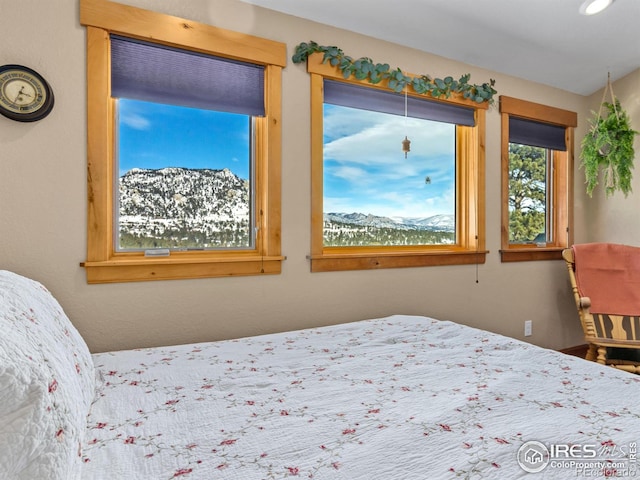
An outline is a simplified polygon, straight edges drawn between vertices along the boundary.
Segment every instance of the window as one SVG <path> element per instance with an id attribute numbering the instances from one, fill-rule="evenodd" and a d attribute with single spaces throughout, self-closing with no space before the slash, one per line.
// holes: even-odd
<path id="1" fill-rule="evenodd" d="M 115 101 L 116 115 L 116 160 L 119 179 L 114 213 L 116 229 L 115 250 L 119 252 L 140 250 L 152 255 L 159 250 L 174 252 L 193 250 L 232 249 L 251 249 L 255 247 L 254 184 L 252 146 L 254 142 L 251 116 L 224 112 L 189 108 L 120 98 Z"/>
<path id="2" fill-rule="evenodd" d="M 500 109 L 502 121 L 502 218 L 501 258 L 503 262 L 554 259 L 561 259 L 561 251 L 571 244 L 572 230 L 573 127 L 577 126 L 577 115 L 573 112 L 508 97 L 500 96 Z"/>
<path id="3" fill-rule="evenodd" d="M 255 245 L 254 195 L 255 189 L 253 147 L 255 143 L 253 123 L 264 116 L 264 68 L 258 65 L 234 61 L 112 35 L 110 39 L 111 51 L 111 95 L 114 100 L 116 139 L 114 158 L 119 178 L 115 212 L 116 236 L 116 251 L 143 250 L 152 255 L 160 249 L 166 251 L 222 249 L 252 249 Z"/>
<path id="4" fill-rule="evenodd" d="M 96 283 L 279 273 L 282 257 L 280 253 L 280 162 L 281 70 L 286 62 L 285 45 L 119 4 L 92 0 L 81 0 L 81 23 L 87 26 L 88 123 L 88 253 L 85 265 L 88 283 Z M 137 22 L 126 22 L 125 18 L 136 18 Z"/>
<path id="5" fill-rule="evenodd" d="M 462 99 L 438 101 L 410 93 L 404 95 L 357 80 L 345 80 L 337 68 L 322 63 L 322 55 L 309 56 L 308 69 L 311 75 L 312 101 L 312 221 L 311 270 L 315 272 L 383 268 L 484 263 L 484 158 L 482 149 L 485 111 L 477 105 Z M 406 135 L 411 142 L 411 149 L 406 158 L 400 146 Z"/>

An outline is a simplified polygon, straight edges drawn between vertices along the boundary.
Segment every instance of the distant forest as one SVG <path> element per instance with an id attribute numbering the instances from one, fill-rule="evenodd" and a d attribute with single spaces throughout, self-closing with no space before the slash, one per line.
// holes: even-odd
<path id="1" fill-rule="evenodd" d="M 162 234 L 155 237 L 124 232 L 120 231 L 120 248 L 125 249 L 185 248 L 249 248 L 250 244 L 248 232 L 246 228 L 242 229 L 231 229 L 225 230 L 208 235 L 202 232 L 184 229 L 182 230 L 167 230 Z"/>
<path id="2" fill-rule="evenodd" d="M 412 229 L 399 229 L 384 227 L 365 226 L 352 224 L 330 222 L 324 221 L 324 246 L 391 246 L 414 245 L 440 245 L 445 244 L 449 245 L 455 243 L 455 232 L 450 232 Z"/>

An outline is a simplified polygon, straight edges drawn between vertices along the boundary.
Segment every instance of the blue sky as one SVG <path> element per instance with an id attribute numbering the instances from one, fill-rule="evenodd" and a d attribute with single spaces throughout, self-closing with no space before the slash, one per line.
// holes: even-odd
<path id="1" fill-rule="evenodd" d="M 204 110 L 170 106 L 125 99 L 121 99 L 117 101 L 120 122 L 119 139 L 119 171 L 120 175 L 134 167 L 156 169 L 170 166 L 192 168 L 229 169 L 242 178 L 249 179 L 249 121 L 246 115 L 231 114 Z"/>
<path id="2" fill-rule="evenodd" d="M 437 214 L 455 214 L 455 125 L 332 105 L 324 105 L 324 212 L 354 212 L 384 216 L 425 217 Z M 401 142 L 406 135 L 411 141 L 411 150 L 405 160 Z M 424 182 L 428 175 L 432 184 Z"/>

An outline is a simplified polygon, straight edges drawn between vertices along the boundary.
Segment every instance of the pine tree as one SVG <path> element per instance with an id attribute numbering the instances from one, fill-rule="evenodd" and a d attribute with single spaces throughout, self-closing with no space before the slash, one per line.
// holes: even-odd
<path id="1" fill-rule="evenodd" d="M 516 144 L 509 144 L 509 240 L 516 243 L 527 242 L 532 242 L 540 235 L 545 233 L 546 185 L 546 149 L 542 148 Z"/>

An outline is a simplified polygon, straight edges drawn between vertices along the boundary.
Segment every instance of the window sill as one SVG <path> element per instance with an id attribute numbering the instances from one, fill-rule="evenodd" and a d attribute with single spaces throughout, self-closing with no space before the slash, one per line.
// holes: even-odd
<path id="1" fill-rule="evenodd" d="M 555 260 L 562 260 L 562 252 L 565 247 L 557 247 L 526 247 L 506 249 L 500 249 L 501 258 L 501 262 L 505 263 L 508 262 L 534 261 Z"/>
<path id="2" fill-rule="evenodd" d="M 487 251 L 452 251 L 410 252 L 360 253 L 356 254 L 328 253 L 316 256 L 309 256 L 311 263 L 311 272 L 319 272 L 400 268 L 454 265 L 485 264 Z"/>
<path id="3" fill-rule="evenodd" d="M 105 261 L 89 261 L 79 264 L 86 269 L 87 284 L 130 282 L 160 280 L 186 279 L 273 274 L 281 274 L 281 262 L 287 258 L 283 256 L 258 256 L 214 258 L 202 256 L 151 258 L 137 256 L 127 258 L 123 257 Z"/>

